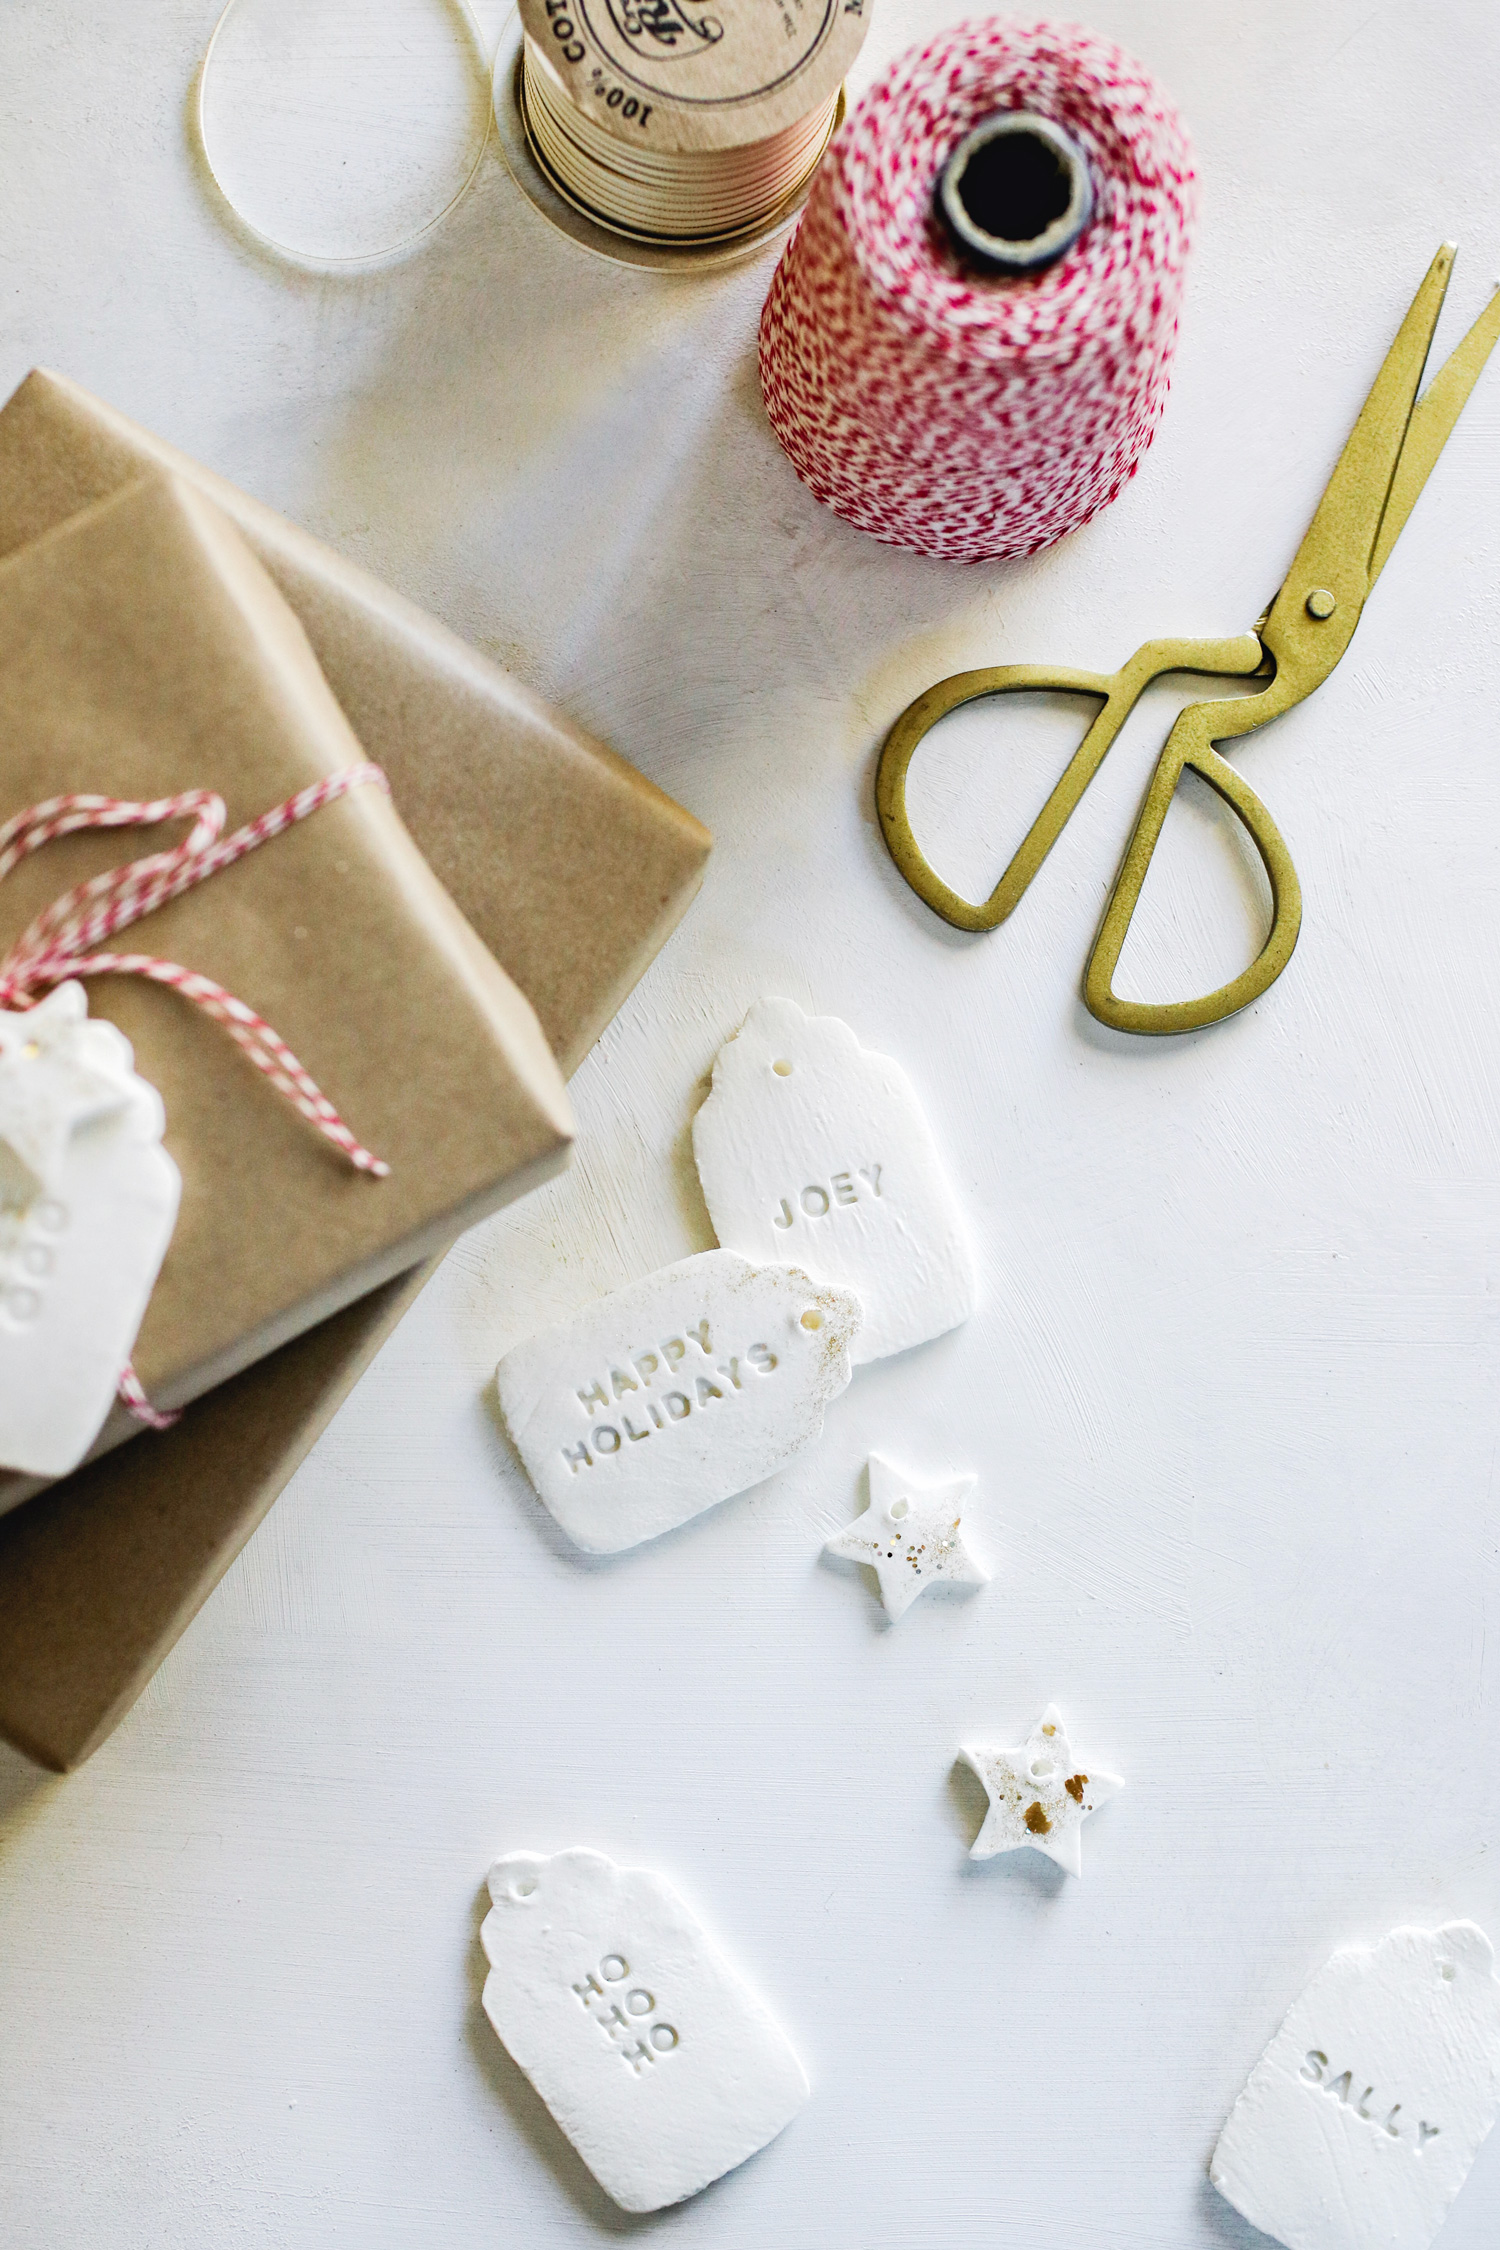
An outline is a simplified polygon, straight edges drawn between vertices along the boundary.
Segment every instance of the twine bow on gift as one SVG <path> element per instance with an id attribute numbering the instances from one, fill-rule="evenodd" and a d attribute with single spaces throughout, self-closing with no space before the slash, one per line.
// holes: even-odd
<path id="1" fill-rule="evenodd" d="M 138 975 L 177 990 L 220 1023 L 277 1090 L 361 1172 L 385 1177 L 390 1167 L 361 1144 L 288 1046 L 259 1014 L 210 978 L 152 954 L 93 950 L 103 942 L 358 786 L 390 790 L 382 768 L 368 761 L 330 774 L 225 837 L 226 804 L 214 791 L 192 790 L 145 803 L 79 793 L 60 795 L 22 811 L 0 826 L 0 881 L 25 857 L 56 837 L 84 829 L 151 826 L 190 816 L 194 825 L 180 845 L 99 874 L 69 890 L 34 919 L 0 962 L 0 1010 L 25 1013 L 45 990 L 69 979 L 105 974 Z M 131 1412 L 153 1429 L 168 1428 L 180 1417 L 153 1409 L 129 1363 L 120 1376 L 119 1395 Z"/>

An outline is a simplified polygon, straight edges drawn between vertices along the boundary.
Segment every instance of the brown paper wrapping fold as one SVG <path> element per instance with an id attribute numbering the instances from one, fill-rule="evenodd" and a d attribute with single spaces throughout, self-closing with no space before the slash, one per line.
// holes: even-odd
<path id="1" fill-rule="evenodd" d="M 427 1266 L 387 1284 L 189 1407 L 178 1427 L 160 1437 L 149 1435 L 94 1461 L 0 1518 L 0 1734 L 34 1761 L 61 1772 L 79 1766 L 119 1723 L 263 1517 L 429 1275 Z"/>
<path id="2" fill-rule="evenodd" d="M 698 822 L 626 764 L 579 733 L 437 623 L 311 538 L 64 379 L 35 373 L 0 413 L 0 552 L 7 552 L 156 465 L 193 479 L 231 515 L 304 623 L 328 679 L 368 749 L 399 782 L 404 819 L 425 854 L 478 933 L 531 999 L 562 1067 L 571 1072 L 686 909 L 700 882 L 711 839 Z M 111 1454 L 0 1519 L 0 1734 L 42 1764 L 64 1772 L 85 1760 L 127 1712 L 432 1271 L 430 1264 L 390 1283 L 190 1406 L 177 1430 Z M 618 840 L 607 883 L 596 881 L 599 834 Z"/>
<path id="3" fill-rule="evenodd" d="M 573 1129 L 564 1082 L 529 1005 L 484 949 L 422 860 L 385 791 L 367 785 L 328 805 L 134 926 L 125 944 L 207 975 L 271 1022 L 361 1139 L 391 1166 L 388 1179 L 358 1173 L 253 1067 L 217 1023 L 169 989 L 131 976 L 90 979 L 89 1007 L 121 1027 L 167 1110 L 166 1144 L 184 1178 L 178 1223 L 132 1354 L 153 1404 L 176 1409 L 448 1243 L 461 1229 L 560 1169 Z M 226 516 L 194 489 L 160 474 L 84 511 L 0 565 L 0 708 L 6 713 L 0 821 L 65 789 L 143 801 L 210 786 L 225 799 L 228 832 L 364 756 L 293 615 Z M 71 886 L 169 840 L 112 830 L 61 837 L 21 862 L 0 887 L 0 950 Z M 139 1429 L 117 1410 L 113 1435 Z"/>

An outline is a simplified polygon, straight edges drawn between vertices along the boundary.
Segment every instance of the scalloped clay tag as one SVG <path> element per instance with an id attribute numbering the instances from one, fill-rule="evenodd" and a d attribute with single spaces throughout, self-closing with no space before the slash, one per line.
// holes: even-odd
<path id="1" fill-rule="evenodd" d="M 488 1877 L 492 1905 L 480 1933 L 490 1967 L 482 2004 L 498 2036 L 601 2186 L 627 2212 L 649 2212 L 688 2198 L 768 2144 L 802 2107 L 810 2092 L 803 2067 L 773 2017 L 714 1945 L 673 1887 L 652 1871 L 621 1868 L 599 1852 L 574 1848 L 549 1857 L 519 1852 L 498 1860 Z"/>
<path id="2" fill-rule="evenodd" d="M 729 1250 L 699 1253 L 608 1295 L 508 1351 L 497 1366 L 497 1393 L 506 1425 L 539 1496 L 574 1543 L 591 1552 L 615 1552 L 656 1536 L 765 1478 L 822 1431 L 825 1404 L 851 1380 L 850 1346 L 861 1321 L 858 1299 L 786 1265 L 755 1266 Z"/>
<path id="3" fill-rule="evenodd" d="M 711 1093 L 693 1121 L 693 1154 L 719 1242 L 749 1257 L 786 1259 L 859 1294 L 865 1312 L 852 1357 L 861 1365 L 945 1333 L 968 1318 L 976 1301 L 974 1266 L 958 1205 L 915 1091 L 900 1063 L 862 1047 L 852 1029 L 837 1017 L 809 1017 L 789 999 L 762 998 L 715 1060 Z"/>
<path id="4" fill-rule="evenodd" d="M 161 1144 L 165 1116 L 157 1090 L 134 1072 L 130 1042 L 110 1022 L 89 1018 L 83 985 L 70 980 L 25 1013 L 0 1012 L 0 1465 L 18 1472 L 56 1478 L 80 1464 L 108 1415 L 176 1223 L 181 1176 Z"/>
<path id="5" fill-rule="evenodd" d="M 1500 1985 L 1488 1936 L 1462 1920 L 1435 1930 L 1398 1927 L 1375 1944 L 1340 1948 L 1312 1978 L 1251 2074 L 1218 2141 L 1209 2172 L 1215 2187 L 1254 2226 L 1295 2250 L 1428 2250 L 1496 2117 L 1500 2096 Z"/>

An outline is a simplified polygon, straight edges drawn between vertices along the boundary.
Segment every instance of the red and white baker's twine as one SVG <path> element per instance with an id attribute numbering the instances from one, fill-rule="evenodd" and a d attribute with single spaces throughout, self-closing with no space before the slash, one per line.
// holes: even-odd
<path id="1" fill-rule="evenodd" d="M 106 974 L 138 975 L 179 991 L 225 1027 L 256 1067 L 360 1171 L 383 1177 L 390 1167 L 361 1144 L 284 1041 L 259 1014 L 212 979 L 154 955 L 93 950 L 102 942 L 232 864 L 268 840 L 359 786 L 390 787 L 381 767 L 364 762 L 325 777 L 224 838 L 226 806 L 216 793 L 198 789 L 143 803 L 75 792 L 27 808 L 0 826 L 0 881 L 22 859 L 56 837 L 84 829 L 151 826 L 190 816 L 194 824 L 183 843 L 80 882 L 35 918 L 0 962 L 0 1009 L 26 1011 L 44 990 L 70 978 Z M 179 1417 L 152 1409 L 131 1365 L 119 1380 L 120 1397 L 135 1415 L 154 1429 L 170 1427 Z"/>
<path id="2" fill-rule="evenodd" d="M 768 295 L 760 330 L 760 381 L 769 418 L 796 471 L 823 502 L 877 538 L 932 556 L 971 561 L 1031 554 L 1083 524 L 1120 492 L 1150 441 L 1165 400 L 1197 197 L 1190 146 L 1177 113 L 1143 68 L 1113 44 L 1073 25 L 980 20 L 960 23 L 890 65 L 834 139 Z M 1054 119 L 1081 145 L 1094 177 L 1095 217 L 1055 266 L 1030 279 L 985 278 L 965 268 L 935 212 L 935 185 L 948 156 L 975 124 L 1000 109 L 1023 109 Z"/>

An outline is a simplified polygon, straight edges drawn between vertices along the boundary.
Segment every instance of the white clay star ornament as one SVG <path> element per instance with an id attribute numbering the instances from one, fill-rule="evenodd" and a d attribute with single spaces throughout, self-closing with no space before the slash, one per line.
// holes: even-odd
<path id="1" fill-rule="evenodd" d="M 868 1565 L 877 1575 L 883 1607 L 894 1622 L 927 1586 L 938 1582 L 977 1586 L 987 1582 L 990 1574 L 967 1549 L 961 1534 L 961 1507 L 977 1480 L 970 1474 L 925 1489 L 877 1456 L 868 1459 L 869 1504 L 863 1514 L 825 1544 L 824 1554 Z"/>
<path id="2" fill-rule="evenodd" d="M 1086 1817 L 1122 1790 L 1125 1784 L 1118 1776 L 1077 1766 L 1056 1705 L 1049 1705 L 1024 1745 L 1004 1750 L 963 1746 L 959 1756 L 984 1785 L 989 1801 L 986 1817 L 969 1855 L 980 1860 L 1027 1846 L 1039 1850 L 1070 1874 L 1081 1874 L 1080 1829 Z"/>

